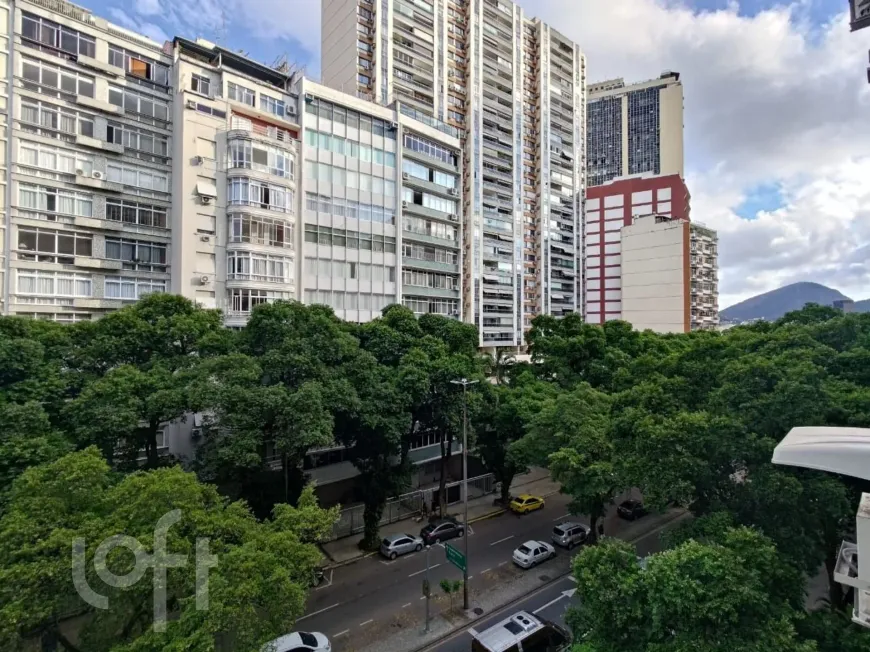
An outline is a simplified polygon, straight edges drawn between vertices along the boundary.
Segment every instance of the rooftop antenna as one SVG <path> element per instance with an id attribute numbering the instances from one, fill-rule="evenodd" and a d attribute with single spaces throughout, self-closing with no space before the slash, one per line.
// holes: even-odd
<path id="1" fill-rule="evenodd" d="M 228 32 L 226 12 L 223 8 L 220 11 L 219 23 L 214 30 L 214 42 L 217 44 L 223 44 L 227 37 Z"/>

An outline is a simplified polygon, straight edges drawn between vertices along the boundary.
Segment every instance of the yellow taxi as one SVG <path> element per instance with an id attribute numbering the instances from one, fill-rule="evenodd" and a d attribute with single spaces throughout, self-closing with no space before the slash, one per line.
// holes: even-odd
<path id="1" fill-rule="evenodd" d="M 526 494 L 525 494 L 514 497 L 510 502 L 509 507 L 512 511 L 518 514 L 525 514 L 543 508 L 545 503 L 542 497 Z"/>

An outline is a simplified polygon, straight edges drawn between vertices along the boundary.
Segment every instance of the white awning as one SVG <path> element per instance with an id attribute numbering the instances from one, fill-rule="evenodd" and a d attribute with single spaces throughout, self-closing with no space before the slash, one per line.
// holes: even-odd
<path id="1" fill-rule="evenodd" d="M 837 427 L 797 427 L 792 429 L 776 447 L 771 461 L 776 464 L 795 466 L 845 475 L 870 480 L 870 429 Z"/>
<path id="2" fill-rule="evenodd" d="M 204 197 L 217 198 L 217 190 L 215 185 L 210 183 L 200 181 L 196 185 L 195 191 L 197 195 Z"/>

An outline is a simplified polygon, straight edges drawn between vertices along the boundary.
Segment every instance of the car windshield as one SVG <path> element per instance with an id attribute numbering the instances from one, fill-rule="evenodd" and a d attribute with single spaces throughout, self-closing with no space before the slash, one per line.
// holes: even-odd
<path id="1" fill-rule="evenodd" d="M 385 538 L 382 542 L 383 545 L 387 547 L 390 547 L 391 543 L 390 539 Z"/>
<path id="2" fill-rule="evenodd" d="M 434 524 L 430 524 L 423 529 L 423 532 L 427 533 L 431 533 L 435 528 L 436 527 Z"/>
<path id="3" fill-rule="evenodd" d="M 553 529 L 553 533 L 558 536 L 562 536 L 565 532 L 561 527 L 554 527 Z"/>
<path id="4" fill-rule="evenodd" d="M 304 645 L 314 648 L 318 646 L 317 640 L 313 634 L 304 632 L 299 632 L 300 639 Z"/>
<path id="5" fill-rule="evenodd" d="M 518 548 L 518 551 L 520 554 L 527 555 L 531 554 L 531 549 L 525 545 L 523 545 Z"/>

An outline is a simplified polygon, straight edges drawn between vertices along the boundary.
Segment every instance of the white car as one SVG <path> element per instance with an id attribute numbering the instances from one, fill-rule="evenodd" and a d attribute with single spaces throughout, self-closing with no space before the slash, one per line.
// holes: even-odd
<path id="1" fill-rule="evenodd" d="M 261 648 L 260 652 L 331 652 L 331 646 L 328 639 L 324 634 L 316 632 L 295 632 L 282 636 L 266 644 Z"/>
<path id="2" fill-rule="evenodd" d="M 554 546 L 548 543 L 541 541 L 527 541 L 515 550 L 512 557 L 514 562 L 519 566 L 525 569 L 533 567 L 540 563 L 556 556 L 556 552 Z"/>

